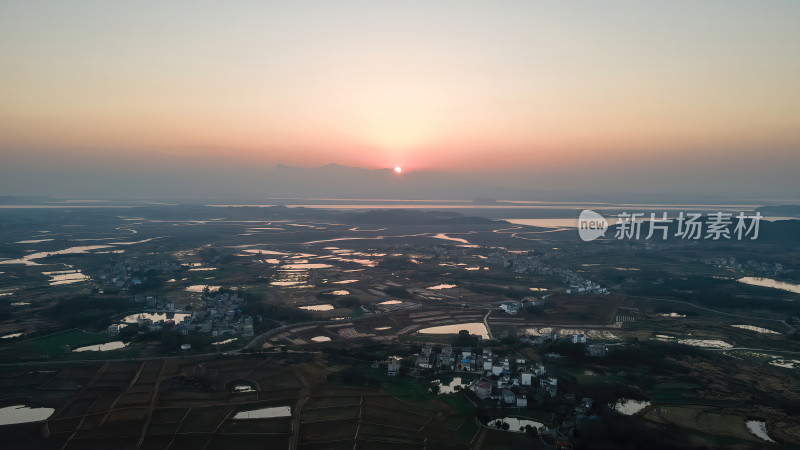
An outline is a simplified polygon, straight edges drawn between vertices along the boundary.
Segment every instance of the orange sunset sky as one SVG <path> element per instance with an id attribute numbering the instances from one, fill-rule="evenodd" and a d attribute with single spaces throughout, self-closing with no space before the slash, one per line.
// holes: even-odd
<path id="1" fill-rule="evenodd" d="M 402 166 L 405 173 L 416 170 L 473 173 L 552 172 L 595 169 L 652 171 L 689 165 L 699 184 L 705 171 L 719 180 L 752 166 L 758 179 L 777 182 L 772 191 L 797 187 L 791 175 L 800 169 L 800 1 L 491 1 L 299 1 L 295 2 L 109 1 L 39 2 L 8 0 L 0 4 L 0 172 L 10 176 L 0 190 L 18 191 L 24 174 L 85 169 L 98 170 L 195 167 L 271 167 L 279 163 L 305 167 L 334 163 L 369 168 Z"/>

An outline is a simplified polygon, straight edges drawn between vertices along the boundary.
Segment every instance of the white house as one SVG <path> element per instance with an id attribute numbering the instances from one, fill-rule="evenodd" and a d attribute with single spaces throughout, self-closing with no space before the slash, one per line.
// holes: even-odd
<path id="1" fill-rule="evenodd" d="M 584 334 L 575 334 L 567 336 L 567 339 L 574 344 L 584 343 L 585 344 L 586 342 L 586 338 Z"/>
<path id="2" fill-rule="evenodd" d="M 533 374 L 530 372 L 522 372 L 521 375 L 521 384 L 524 386 L 528 386 L 532 385 Z"/>
<path id="3" fill-rule="evenodd" d="M 400 360 L 394 359 L 393 359 L 389 361 L 388 368 L 388 375 L 391 376 L 397 376 L 399 373 L 400 368 L 401 364 Z"/>
<path id="4" fill-rule="evenodd" d="M 501 305 L 501 309 L 510 315 L 516 315 L 518 312 L 519 307 L 517 303 L 513 302 L 503 302 Z"/>
<path id="5" fill-rule="evenodd" d="M 557 388 L 557 378 L 552 377 L 548 379 L 540 379 L 540 387 L 546 392 L 553 398 L 556 396 Z"/>

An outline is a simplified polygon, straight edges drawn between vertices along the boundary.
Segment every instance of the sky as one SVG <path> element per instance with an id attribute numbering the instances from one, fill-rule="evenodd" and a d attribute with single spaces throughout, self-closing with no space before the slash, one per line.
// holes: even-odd
<path id="1" fill-rule="evenodd" d="M 371 169 L 400 166 L 407 172 L 423 171 L 494 180 L 514 187 L 714 192 L 742 196 L 789 196 L 800 193 L 800 32 L 800 2 L 723 0 L 654 2 L 632 1 L 279 1 L 4 1 L 0 12 L 0 194 L 103 193 L 117 174 L 168 189 L 168 178 L 214 173 L 234 178 L 242 171 L 270 171 L 277 163 L 310 168 L 332 163 Z"/>

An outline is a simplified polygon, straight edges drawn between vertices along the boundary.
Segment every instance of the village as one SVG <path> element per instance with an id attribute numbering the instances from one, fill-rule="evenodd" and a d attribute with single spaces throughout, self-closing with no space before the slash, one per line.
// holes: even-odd
<path id="1" fill-rule="evenodd" d="M 261 316 L 253 317 L 243 313 L 242 307 L 244 301 L 237 291 L 219 291 L 215 292 L 203 291 L 203 309 L 194 311 L 184 311 L 176 310 L 173 300 L 163 300 L 152 296 L 134 295 L 132 301 L 145 307 L 147 311 L 134 315 L 139 334 L 158 332 L 166 330 L 182 335 L 197 334 L 203 334 L 215 338 L 251 338 L 254 334 L 254 324 L 262 320 Z M 114 323 L 108 327 L 108 333 L 113 336 L 117 334 L 126 324 Z"/>
<path id="2" fill-rule="evenodd" d="M 473 380 L 456 386 L 446 393 L 460 393 L 476 406 L 493 411 L 500 418 L 510 415 L 517 417 L 527 415 L 519 409 L 540 409 L 544 399 L 549 399 L 548 404 L 555 403 L 569 407 L 566 414 L 553 414 L 548 424 L 537 421 L 519 421 L 520 429 L 511 431 L 521 431 L 541 435 L 550 435 L 559 449 L 572 448 L 571 440 L 575 432 L 584 422 L 597 419 L 593 398 L 582 398 L 577 402 L 574 393 L 559 390 L 558 379 L 550 373 L 542 362 L 532 362 L 522 355 L 511 356 L 508 347 L 495 347 L 496 341 L 479 342 L 479 347 L 463 347 L 424 345 L 419 353 L 412 355 L 406 360 L 399 358 L 390 358 L 387 364 L 388 376 L 400 376 L 404 373 L 416 377 L 435 377 L 450 374 Z M 588 344 L 584 334 L 572 334 L 560 337 L 556 332 L 538 336 L 534 341 L 527 337 L 523 341 L 535 345 L 541 345 L 548 341 L 575 344 Z M 604 357 L 609 349 L 604 343 L 585 345 L 586 355 L 594 357 Z M 486 421 L 486 426 L 509 430 L 508 424 L 493 417 Z M 550 358 L 563 358 L 557 354 L 549 354 Z M 438 390 L 439 386 L 435 385 L 434 390 Z"/>

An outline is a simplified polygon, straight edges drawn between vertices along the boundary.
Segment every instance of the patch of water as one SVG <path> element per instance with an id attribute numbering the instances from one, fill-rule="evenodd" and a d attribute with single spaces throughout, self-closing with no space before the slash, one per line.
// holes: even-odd
<path id="1" fill-rule="evenodd" d="M 451 325 L 447 325 L 431 327 L 419 330 L 418 333 L 423 334 L 457 334 L 462 330 L 466 330 L 471 334 L 480 336 L 488 340 L 488 331 L 483 323 L 477 322 L 473 322 L 471 323 L 466 323 Z"/>
<path id="2" fill-rule="evenodd" d="M 208 288 L 209 292 L 213 292 L 218 290 L 222 287 L 220 286 L 208 285 L 193 285 L 185 287 L 187 288 L 184 289 L 189 292 L 200 293 L 201 293 L 206 289 L 204 288 Z"/>
<path id="3" fill-rule="evenodd" d="M 329 311 L 334 309 L 333 305 L 329 304 L 323 304 L 319 305 L 316 305 L 302 306 L 298 308 L 310 311 Z"/>
<path id="4" fill-rule="evenodd" d="M 650 405 L 649 401 L 626 399 L 618 399 L 616 403 L 613 405 L 613 409 L 622 414 L 627 415 L 632 415 L 636 414 L 641 411 L 645 408 Z"/>
<path id="5" fill-rule="evenodd" d="M 441 284 L 437 285 L 425 288 L 425 289 L 430 290 L 434 290 L 451 289 L 457 287 L 457 285 L 453 284 Z"/>
<path id="6" fill-rule="evenodd" d="M 506 422 L 509 426 L 508 432 L 525 432 L 525 426 L 529 425 L 534 428 L 539 432 L 546 431 L 547 427 L 542 423 L 534 420 L 509 417 L 499 418 L 492 419 L 487 422 L 487 426 L 494 428 L 499 420 L 501 424 Z"/>
<path id="7" fill-rule="evenodd" d="M 108 351 L 121 349 L 130 345 L 121 341 L 113 341 L 106 343 L 97 345 L 93 345 L 81 347 L 74 349 L 73 352 L 99 351 Z"/>
<path id="8" fill-rule="evenodd" d="M 50 286 L 66 285 L 90 280 L 89 276 L 85 275 L 79 270 L 70 270 L 68 271 L 63 271 L 43 272 L 43 274 L 48 276 L 51 278 L 49 282 Z"/>
<path id="9" fill-rule="evenodd" d="M 751 325 L 741 324 L 735 324 L 731 327 L 743 329 L 760 333 L 767 334 L 773 334 L 778 335 L 781 333 L 768 329 Z"/>
<path id="10" fill-rule="evenodd" d="M 6 425 L 41 421 L 47 419 L 54 413 L 55 409 L 46 407 L 30 407 L 23 405 L 16 405 L 7 407 L 0 408 L 0 425 Z"/>
<path id="11" fill-rule="evenodd" d="M 776 443 L 768 434 L 766 427 L 766 423 L 762 421 L 746 421 L 747 428 L 751 433 L 765 441 Z"/>
<path id="12" fill-rule="evenodd" d="M 778 281 L 770 278 L 754 277 L 744 277 L 737 280 L 742 283 L 756 286 L 773 288 L 800 294 L 800 284 Z"/>
<path id="13" fill-rule="evenodd" d="M 278 407 L 271 407 L 254 410 L 244 411 L 239 411 L 232 419 L 261 419 L 266 418 L 291 417 L 291 406 L 280 406 Z"/>

